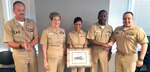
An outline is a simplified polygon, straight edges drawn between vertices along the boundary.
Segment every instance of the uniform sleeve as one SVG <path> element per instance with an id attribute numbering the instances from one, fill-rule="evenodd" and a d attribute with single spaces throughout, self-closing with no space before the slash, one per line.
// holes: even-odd
<path id="1" fill-rule="evenodd" d="M 34 38 L 37 38 L 38 36 L 37 24 L 33 21 L 34 25 Z"/>
<path id="2" fill-rule="evenodd" d="M 94 28 L 93 24 L 89 29 L 87 35 L 87 39 L 94 39 L 95 37 L 94 33 L 95 34 Z"/>
<path id="3" fill-rule="evenodd" d="M 117 27 L 112 33 L 111 37 L 110 38 L 111 41 L 116 41 L 116 39 L 115 35 L 119 33 L 117 33 L 118 29 Z"/>
<path id="4" fill-rule="evenodd" d="M 64 36 L 65 34 L 64 39 L 64 43 L 66 43 L 66 34 L 65 30 L 63 30 L 64 32 Z"/>
<path id="5" fill-rule="evenodd" d="M 146 34 L 143 29 L 140 28 L 137 34 L 137 39 L 138 43 L 141 43 L 139 44 L 144 43 L 148 43 L 149 42 Z"/>
<path id="6" fill-rule="evenodd" d="M 89 44 L 87 38 L 85 36 L 85 44 Z M 87 33 L 85 33 L 86 35 L 87 37 Z"/>
<path id="7" fill-rule="evenodd" d="M 8 22 L 4 24 L 4 29 L 3 42 L 10 42 L 14 41 L 13 38 L 13 32 L 11 27 Z"/>
<path id="8" fill-rule="evenodd" d="M 47 45 L 47 43 L 48 39 L 47 34 L 45 30 L 42 32 L 41 41 L 40 39 L 40 44 L 44 44 Z"/>
<path id="9" fill-rule="evenodd" d="M 70 32 L 68 33 L 67 44 L 71 44 Z"/>

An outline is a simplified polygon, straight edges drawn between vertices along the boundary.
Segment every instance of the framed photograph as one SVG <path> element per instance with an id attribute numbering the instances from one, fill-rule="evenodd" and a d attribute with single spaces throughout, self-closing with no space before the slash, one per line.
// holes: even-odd
<path id="1" fill-rule="evenodd" d="M 77 48 L 73 48 L 69 49 L 67 47 L 67 67 L 90 67 L 91 65 L 91 49 L 89 48 L 81 48 L 83 49 L 79 48 L 81 49 Z"/>

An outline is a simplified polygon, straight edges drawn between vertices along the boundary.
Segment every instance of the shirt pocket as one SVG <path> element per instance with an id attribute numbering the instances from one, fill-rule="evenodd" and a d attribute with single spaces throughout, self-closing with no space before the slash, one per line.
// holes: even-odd
<path id="1" fill-rule="evenodd" d="M 14 40 L 17 42 L 20 42 L 22 39 L 22 35 L 20 30 L 14 30 L 13 33 Z"/>
<path id="2" fill-rule="evenodd" d="M 136 35 L 132 32 L 127 32 L 126 35 L 126 39 L 131 40 L 135 39 L 134 38 L 134 35 Z"/>
<path id="3" fill-rule="evenodd" d="M 53 33 L 49 33 L 48 36 L 48 44 L 51 45 L 59 45 L 59 40 L 58 35 Z"/>
<path id="4" fill-rule="evenodd" d="M 86 35 L 81 35 L 79 40 L 82 46 L 83 45 L 86 43 Z"/>
<path id="5" fill-rule="evenodd" d="M 62 45 L 65 40 L 65 34 L 59 34 L 59 38 L 58 36 L 59 40 L 59 41 Z"/>
<path id="6" fill-rule="evenodd" d="M 114 32 L 113 37 L 117 40 L 121 39 L 122 38 L 121 34 L 123 33 L 119 31 L 115 31 L 117 32 Z"/>

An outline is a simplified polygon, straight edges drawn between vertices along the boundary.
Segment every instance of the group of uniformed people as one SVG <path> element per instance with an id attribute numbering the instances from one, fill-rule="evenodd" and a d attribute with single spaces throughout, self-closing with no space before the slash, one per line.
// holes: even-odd
<path id="1" fill-rule="evenodd" d="M 133 13 L 131 12 L 125 12 L 123 15 L 123 25 L 116 28 L 114 32 L 113 31 L 112 26 L 111 26 L 105 23 L 108 17 L 108 13 L 104 10 L 100 10 L 98 14 L 98 22 L 95 23 L 91 25 L 87 33 L 82 30 L 82 24 L 83 26 L 82 18 L 80 17 L 76 17 L 73 22 L 74 26 L 74 30 L 68 33 L 67 44 L 69 45 L 68 48 L 87 48 L 90 43 L 92 46 L 91 50 L 92 54 L 92 61 L 91 72 L 98 72 L 98 62 L 100 65 L 100 72 L 109 72 L 109 63 L 108 65 L 109 59 L 109 55 L 112 45 L 116 42 L 117 46 L 117 50 L 115 60 L 115 72 L 134 72 L 137 65 L 137 67 L 139 67 L 143 65 L 143 60 L 147 49 L 147 45 L 148 41 L 147 36 L 143 30 L 133 24 Z M 6 42 L 12 49 L 13 47 L 13 55 L 15 66 L 16 72 L 38 72 L 37 63 L 37 58 L 34 46 L 38 43 L 38 33 L 36 24 L 33 20 L 26 18 L 25 17 L 25 7 L 24 3 L 20 1 L 16 1 L 13 5 L 13 11 L 15 15 L 15 17 L 9 21 L 4 24 L 4 42 Z M 47 72 L 64 72 L 65 63 L 66 45 L 65 46 L 66 40 L 66 34 L 64 29 L 59 27 L 60 26 L 61 18 L 60 14 L 56 12 L 52 12 L 49 16 L 51 23 L 48 29 L 43 30 L 41 38 L 40 43 L 42 46 L 44 69 Z M 83 67 L 73 67 L 72 69 L 71 67 L 71 72 L 85 72 L 85 68 Z M 137 56 L 137 46 L 138 42 L 141 46 L 141 53 L 139 59 Z"/>

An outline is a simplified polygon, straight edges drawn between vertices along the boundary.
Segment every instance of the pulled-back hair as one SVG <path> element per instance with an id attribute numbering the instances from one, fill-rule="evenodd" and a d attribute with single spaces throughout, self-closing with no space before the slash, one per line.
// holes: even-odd
<path id="1" fill-rule="evenodd" d="M 77 21 L 81 21 L 82 23 L 82 18 L 81 17 L 77 17 L 75 18 L 73 23 L 75 24 Z"/>
<path id="2" fill-rule="evenodd" d="M 51 12 L 49 15 L 50 20 L 54 19 L 53 18 L 53 17 L 58 16 L 61 20 L 61 17 L 59 13 L 57 12 Z"/>

